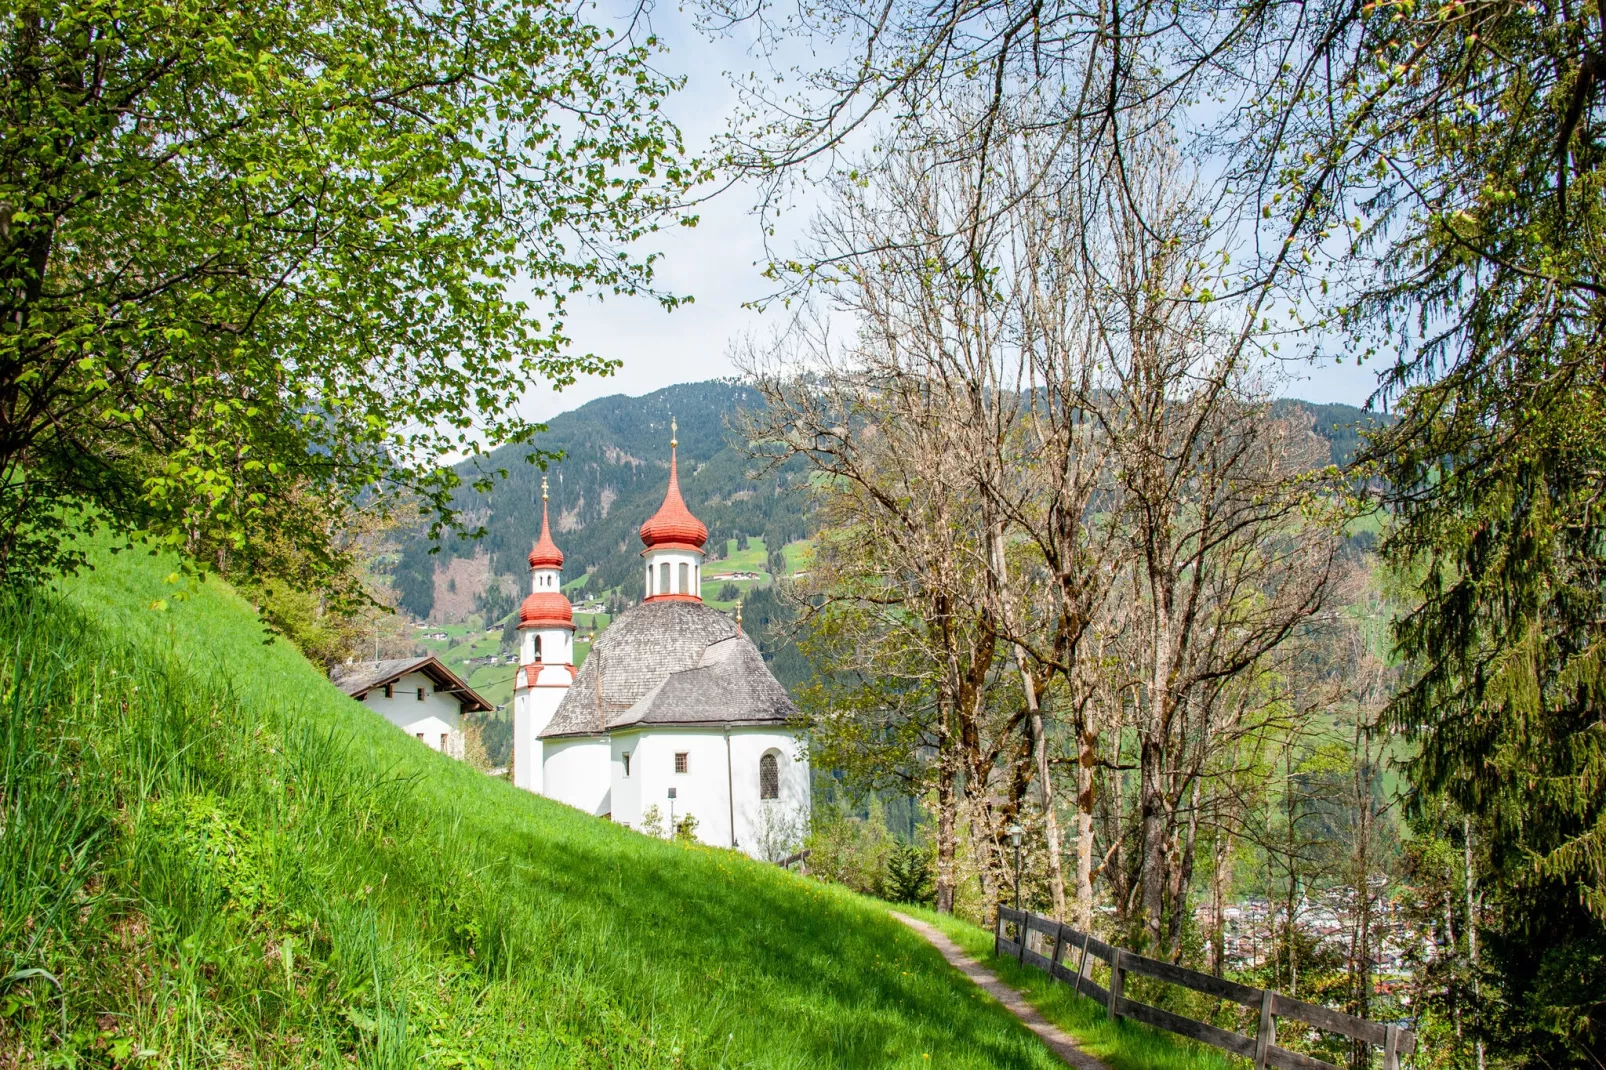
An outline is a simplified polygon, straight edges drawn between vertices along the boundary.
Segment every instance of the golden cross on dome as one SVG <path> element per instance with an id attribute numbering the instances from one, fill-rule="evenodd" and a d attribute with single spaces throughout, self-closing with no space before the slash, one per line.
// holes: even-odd
<path id="1" fill-rule="evenodd" d="M 672 415 L 671 422 L 672 437 L 671 442 L 672 449 L 678 446 L 677 436 L 678 434 L 678 428 L 676 420 Z"/>
<path id="2" fill-rule="evenodd" d="M 547 478 L 544 474 L 543 477 L 541 486 L 542 492 L 542 498 L 543 502 L 548 501 L 548 482 Z"/>

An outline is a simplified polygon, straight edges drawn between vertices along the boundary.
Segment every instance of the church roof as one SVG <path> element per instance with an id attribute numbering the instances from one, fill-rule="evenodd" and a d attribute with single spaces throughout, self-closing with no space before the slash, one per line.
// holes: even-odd
<path id="1" fill-rule="evenodd" d="M 796 713 L 783 687 L 774 679 L 758 650 L 746 636 L 740 634 L 715 642 L 705 649 L 696 667 L 673 673 L 629 709 L 608 722 L 609 730 L 655 725 L 784 723 Z"/>
<path id="2" fill-rule="evenodd" d="M 567 597 L 556 591 L 531 592 L 520 605 L 518 629 L 550 627 L 574 629 L 572 607 Z"/>
<path id="3" fill-rule="evenodd" d="M 337 667 L 330 673 L 332 682 L 343 691 L 354 698 L 361 698 L 369 692 L 395 682 L 403 676 L 416 672 L 426 675 L 436 686 L 437 690 L 454 694 L 461 704 L 464 712 L 493 710 L 492 705 L 449 669 L 434 654 L 425 656 L 357 663 Z"/>
<path id="4" fill-rule="evenodd" d="M 782 687 L 776 682 L 749 639 L 739 634 L 730 617 L 699 602 L 652 600 L 625 611 L 599 635 L 541 738 L 600 734 L 610 729 L 658 724 L 780 724 L 796 712 Z"/>
<path id="5" fill-rule="evenodd" d="M 639 534 L 647 550 L 658 549 L 684 549 L 701 551 L 707 539 L 708 533 L 706 526 L 693 515 L 684 502 L 679 487 L 675 445 L 672 441 L 670 476 L 665 499 L 656 513 L 641 525 Z"/>
<path id="6" fill-rule="evenodd" d="M 540 537 L 528 558 L 530 569 L 547 568 L 561 568 L 565 557 L 553 540 L 550 531 L 546 493 L 543 488 L 543 513 Z"/>

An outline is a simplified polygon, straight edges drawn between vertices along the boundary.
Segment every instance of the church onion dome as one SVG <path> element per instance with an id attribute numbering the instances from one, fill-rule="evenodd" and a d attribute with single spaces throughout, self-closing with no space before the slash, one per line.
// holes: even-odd
<path id="1" fill-rule="evenodd" d="M 543 517 L 540 537 L 528 558 L 530 569 L 553 568 L 561 568 L 565 557 L 553 540 L 550 531 L 547 506 L 545 498 L 545 482 L 543 479 Z"/>
<path id="2" fill-rule="evenodd" d="M 543 591 L 530 593 L 524 600 L 519 611 L 519 629 L 555 627 L 573 630 L 573 613 L 569 600 L 563 595 L 555 591 Z"/>
<path id="3" fill-rule="evenodd" d="M 676 549 L 702 552 L 708 536 L 708 531 L 705 525 L 690 513 L 679 490 L 675 443 L 672 439 L 670 478 L 666 496 L 658 511 L 641 526 L 639 533 L 647 551 L 662 549 Z"/>

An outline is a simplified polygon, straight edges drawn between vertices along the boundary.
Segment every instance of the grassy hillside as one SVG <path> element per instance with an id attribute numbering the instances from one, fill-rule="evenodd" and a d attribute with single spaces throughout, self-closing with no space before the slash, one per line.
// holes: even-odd
<path id="1" fill-rule="evenodd" d="M 0 986 L 0 1065 L 737 1067 L 1049 1067 L 1047 1052 L 996 1006 L 959 982 L 930 948 L 857 897 L 721 851 L 662 844 L 535 797 L 429 752 L 335 689 L 283 642 L 267 644 L 246 604 L 214 580 L 175 599 L 171 562 L 123 553 L 54 592 L 0 599 Z"/>

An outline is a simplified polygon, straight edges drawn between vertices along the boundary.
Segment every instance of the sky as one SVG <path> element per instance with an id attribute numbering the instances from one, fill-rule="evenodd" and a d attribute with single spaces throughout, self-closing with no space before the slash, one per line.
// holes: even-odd
<path id="1" fill-rule="evenodd" d="M 730 356 L 731 344 L 747 334 L 764 334 L 778 314 L 744 309 L 743 303 L 763 297 L 769 288 L 761 275 L 765 247 L 759 222 L 752 212 L 755 191 L 738 185 L 719 193 L 701 207 L 698 227 L 660 232 L 636 250 L 661 252 L 657 281 L 669 292 L 692 295 L 693 302 L 668 313 L 648 299 L 612 298 L 572 305 L 568 327 L 576 349 L 621 361 L 615 376 L 584 379 L 562 392 L 533 389 L 519 403 L 522 416 L 541 421 L 597 398 L 615 394 L 642 395 L 670 385 L 735 375 Z M 730 37 L 711 41 L 695 29 L 688 11 L 662 4 L 651 12 L 652 29 L 668 42 L 669 52 L 656 64 L 668 74 L 686 76 L 686 87 L 669 101 L 665 110 L 681 129 L 690 152 L 699 153 L 722 131 L 736 101 L 726 73 L 752 67 L 744 42 Z M 1302 363 L 1283 367 L 1281 395 L 1316 401 L 1363 405 L 1376 385 L 1373 367 Z M 813 207 L 805 200 L 789 206 L 774 243 L 783 250 L 799 235 Z M 610 0 L 594 16 L 608 22 Z"/>

